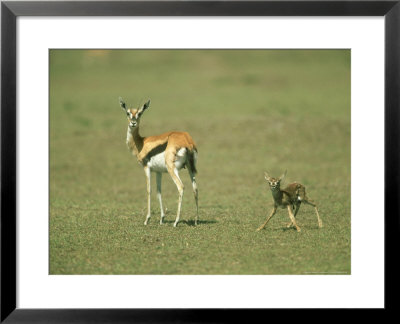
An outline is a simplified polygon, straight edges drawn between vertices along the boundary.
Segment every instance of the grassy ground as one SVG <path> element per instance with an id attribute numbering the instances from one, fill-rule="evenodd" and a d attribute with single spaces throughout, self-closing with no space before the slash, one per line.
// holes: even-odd
<path id="1" fill-rule="evenodd" d="M 261 274 L 350 273 L 350 52 L 346 50 L 326 50 L 182 51 L 124 51 L 51 50 L 50 58 L 50 274 Z M 197 182 L 199 187 L 200 225 L 194 227 L 195 205 L 187 171 L 181 170 L 181 177 L 186 187 L 180 224 L 173 228 L 177 204 L 177 190 L 169 176 L 163 175 L 163 201 L 168 210 L 165 225 L 159 226 L 159 208 L 154 189 L 152 195 L 152 218 L 147 228 L 143 224 L 146 213 L 146 187 L 143 169 L 130 154 L 125 144 L 127 121 L 118 104 L 119 95 L 130 105 L 136 106 L 149 98 L 153 101 L 141 120 L 141 133 L 144 137 L 172 130 L 184 130 L 191 134 L 199 149 Z M 286 210 L 280 210 L 263 231 L 255 232 L 272 208 L 272 197 L 262 173 L 267 169 L 271 175 L 279 175 L 288 169 L 286 184 L 295 180 L 305 184 L 310 197 L 318 203 L 324 227 L 319 230 L 313 207 L 302 206 L 297 217 L 302 232 L 284 227 L 289 220 Z M 155 190 L 155 176 L 151 181 Z"/>

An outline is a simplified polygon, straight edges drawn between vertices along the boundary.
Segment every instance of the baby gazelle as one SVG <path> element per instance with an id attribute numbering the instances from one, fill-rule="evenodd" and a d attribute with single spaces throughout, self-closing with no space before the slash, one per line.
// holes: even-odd
<path id="1" fill-rule="evenodd" d="M 283 208 L 287 208 L 291 222 L 288 223 L 287 227 L 294 225 L 297 231 L 300 232 L 300 227 L 296 223 L 295 218 L 302 202 L 310 205 L 314 207 L 317 215 L 319 227 L 322 227 L 322 222 L 319 216 L 318 210 L 316 204 L 306 196 L 305 187 L 301 184 L 297 183 L 293 183 L 289 184 L 286 188 L 280 190 L 280 182 L 284 179 L 286 175 L 286 170 L 285 173 L 278 178 L 273 178 L 269 176 L 267 172 L 265 172 L 265 178 L 269 184 L 272 194 L 274 201 L 274 207 L 266 221 L 256 230 L 258 231 L 263 229 L 274 215 L 278 207 Z"/>

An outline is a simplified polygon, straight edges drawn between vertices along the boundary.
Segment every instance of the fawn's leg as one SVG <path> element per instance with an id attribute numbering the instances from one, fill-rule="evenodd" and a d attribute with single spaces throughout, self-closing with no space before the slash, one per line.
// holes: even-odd
<path id="1" fill-rule="evenodd" d="M 147 225 L 149 220 L 151 216 L 150 204 L 151 202 L 151 184 L 150 173 L 151 175 L 150 168 L 146 166 L 145 165 L 144 169 L 146 177 L 147 187 L 147 197 L 148 199 L 147 204 L 148 210 L 147 215 L 145 220 L 144 225 Z"/>
<path id="2" fill-rule="evenodd" d="M 295 206 L 294 213 L 294 218 L 296 218 L 296 216 L 299 210 L 301 203 L 297 203 Z M 293 224 L 291 220 L 287 225 L 288 228 L 292 226 Z"/>
<path id="3" fill-rule="evenodd" d="M 161 188 L 162 173 L 158 172 L 157 171 L 156 176 L 157 192 L 157 196 L 159 201 L 161 217 L 160 215 L 160 224 L 164 223 L 163 222 L 163 219 L 165 216 L 162 203 Z"/>
<path id="4" fill-rule="evenodd" d="M 256 231 L 258 231 L 264 228 L 272 217 L 273 217 L 276 212 L 277 208 L 277 206 L 274 206 L 273 209 L 270 214 L 266 221 L 258 228 L 257 229 Z"/>
<path id="5" fill-rule="evenodd" d="M 314 207 L 315 209 L 315 210 L 317 217 L 318 221 L 318 225 L 320 228 L 324 225 L 322 225 L 322 220 L 320 218 L 317 206 L 313 201 L 308 198 L 307 198 L 302 201 Z"/>
<path id="6" fill-rule="evenodd" d="M 287 207 L 289 214 L 289 216 L 294 226 L 295 226 L 297 231 L 300 232 L 301 230 L 299 226 L 297 224 L 294 217 L 291 206 L 289 204 Z"/>

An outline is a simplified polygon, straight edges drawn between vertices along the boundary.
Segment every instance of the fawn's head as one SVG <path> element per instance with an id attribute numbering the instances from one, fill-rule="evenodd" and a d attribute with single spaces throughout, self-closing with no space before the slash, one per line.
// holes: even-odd
<path id="1" fill-rule="evenodd" d="M 119 101 L 120 105 L 126 114 L 129 122 L 129 126 L 131 129 L 139 126 L 139 124 L 141 116 L 146 109 L 150 106 L 150 100 L 147 101 L 144 105 L 139 108 L 135 109 L 136 108 L 127 108 L 125 103 L 121 97 L 120 96 Z"/>
<path id="2" fill-rule="evenodd" d="M 266 179 L 269 185 L 271 190 L 278 190 L 280 189 L 280 185 L 281 181 L 283 181 L 286 175 L 287 171 L 286 171 L 278 178 L 274 178 L 269 176 L 267 172 L 264 172 L 265 179 Z"/>

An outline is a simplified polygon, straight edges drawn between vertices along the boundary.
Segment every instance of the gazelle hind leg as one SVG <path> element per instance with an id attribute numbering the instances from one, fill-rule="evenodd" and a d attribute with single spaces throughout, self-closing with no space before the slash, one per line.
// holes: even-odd
<path id="1" fill-rule="evenodd" d="M 308 198 L 307 198 L 302 201 L 314 207 L 315 209 L 315 210 L 317 217 L 318 221 L 318 225 L 320 228 L 324 225 L 322 225 L 322 221 L 319 215 L 319 214 L 317 206 L 313 201 Z"/>
<path id="2" fill-rule="evenodd" d="M 160 214 L 161 212 L 160 219 L 160 224 L 163 224 L 163 220 L 165 216 L 163 207 L 162 203 L 161 188 L 162 173 L 158 172 L 156 174 L 157 192 L 157 196 L 159 201 L 160 209 Z"/>
<path id="3" fill-rule="evenodd" d="M 172 168 L 168 168 L 168 171 L 175 184 L 177 187 L 179 195 L 178 202 L 178 207 L 176 219 L 174 223 L 174 227 L 176 227 L 178 223 L 180 218 L 181 208 L 184 190 L 184 186 L 179 176 L 178 170 L 176 168 L 170 169 Z"/>
<path id="4" fill-rule="evenodd" d="M 299 226 L 297 224 L 292 211 L 292 208 L 289 204 L 287 207 L 289 215 L 290 218 L 297 231 L 300 232 L 301 230 Z"/>
<path id="5" fill-rule="evenodd" d="M 257 229 L 256 231 L 259 231 L 265 227 L 271 218 L 275 215 L 277 208 L 275 205 L 274 207 L 266 221 L 258 228 Z"/>
<path id="6" fill-rule="evenodd" d="M 147 225 L 149 220 L 151 216 L 151 208 L 150 210 L 151 204 L 151 174 L 150 169 L 149 167 L 145 167 L 144 169 L 146 177 L 147 189 L 147 208 L 148 210 L 147 215 L 145 220 L 144 225 Z"/>
<path id="7" fill-rule="evenodd" d="M 196 209 L 195 224 L 196 226 L 198 223 L 198 215 L 199 211 L 198 204 L 198 191 L 197 184 L 195 178 L 195 177 L 192 170 L 190 166 L 188 164 L 188 170 L 189 174 L 192 184 L 194 196 L 195 201 L 196 205 Z"/>

